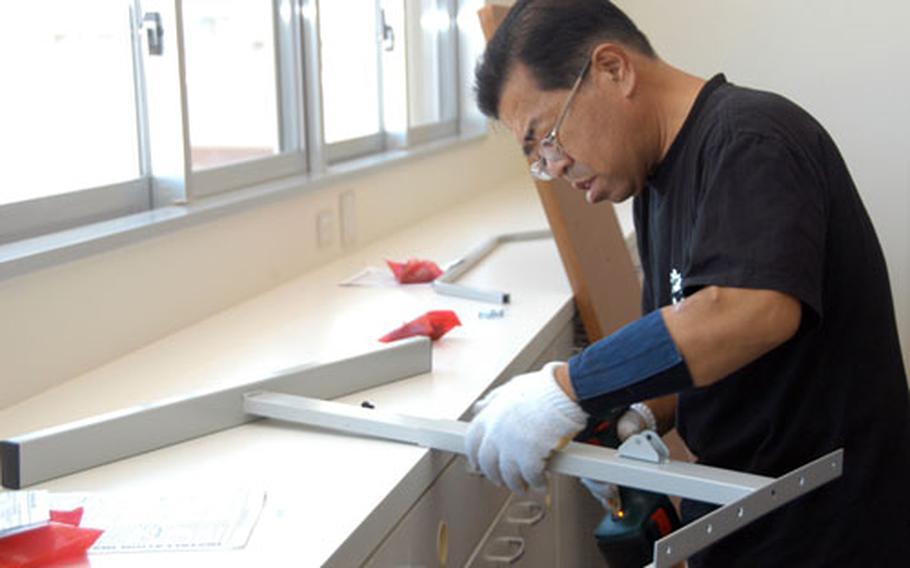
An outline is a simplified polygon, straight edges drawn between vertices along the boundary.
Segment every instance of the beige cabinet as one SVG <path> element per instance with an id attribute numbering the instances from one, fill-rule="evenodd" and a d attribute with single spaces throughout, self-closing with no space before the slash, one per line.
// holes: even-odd
<path id="1" fill-rule="evenodd" d="M 513 495 L 503 507 L 496 520 L 476 549 L 468 564 L 469 568 L 498 568 L 512 566 L 517 568 L 588 567 L 605 566 L 592 535 L 603 514 L 601 507 L 573 477 L 553 476 L 548 496 L 532 498 Z"/>
<path id="2" fill-rule="evenodd" d="M 509 566 L 519 566 L 527 568 L 548 567 L 556 566 L 556 537 L 552 500 L 546 497 L 532 497 L 512 495 L 500 511 L 484 538 L 477 546 L 467 565 L 471 568 L 493 568 Z"/>
<path id="3" fill-rule="evenodd" d="M 366 566 L 379 568 L 407 566 L 411 567 L 464 566 L 475 547 L 496 517 L 509 495 L 508 491 L 497 487 L 481 476 L 468 470 L 465 458 L 459 457 L 452 460 L 433 484 L 419 499 L 398 525 L 368 560 Z"/>
<path id="4" fill-rule="evenodd" d="M 366 565 L 372 568 L 425 567 L 447 567 L 494 568 L 513 566 L 521 568 L 586 567 L 603 565 L 592 533 L 603 514 L 599 505 L 574 478 L 553 475 L 547 496 L 519 496 L 497 487 L 478 474 L 468 471 L 465 458 L 459 457 L 451 460 L 442 473 L 368 559 Z M 527 370 L 536 369 L 550 360 L 566 360 L 572 353 L 572 325 L 567 325 Z"/>

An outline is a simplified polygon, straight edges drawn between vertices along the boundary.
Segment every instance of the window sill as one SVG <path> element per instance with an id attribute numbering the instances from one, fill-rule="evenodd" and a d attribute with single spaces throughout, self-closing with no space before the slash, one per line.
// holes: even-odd
<path id="1" fill-rule="evenodd" d="M 478 143 L 486 137 L 486 130 L 446 138 L 410 149 L 395 150 L 351 160 L 328 167 L 324 172 L 289 177 L 207 197 L 186 205 L 170 206 L 37 237 L 0 245 L 0 281 L 119 248 L 174 231 L 211 221 L 229 215 L 320 189 L 353 178 L 369 174 L 381 169 L 440 153 L 463 145 Z"/>

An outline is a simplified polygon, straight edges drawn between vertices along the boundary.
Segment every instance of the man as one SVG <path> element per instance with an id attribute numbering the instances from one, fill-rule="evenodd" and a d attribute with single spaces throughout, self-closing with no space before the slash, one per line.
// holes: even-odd
<path id="1" fill-rule="evenodd" d="M 566 364 L 556 362 L 504 384 L 479 402 L 467 438 L 467 455 L 488 477 L 518 491 L 543 487 L 545 460 L 562 441 L 580 431 L 586 420 L 621 405 L 644 400 L 664 429 L 673 423 L 700 463 L 776 477 L 839 447 L 846 448 L 843 477 L 759 520 L 691 559 L 692 566 L 885 566 L 905 564 L 910 556 L 910 407 L 884 258 L 869 218 L 839 152 L 825 130 L 804 111 L 783 97 L 731 85 L 722 74 L 706 81 L 669 66 L 655 54 L 645 35 L 616 7 L 606 0 L 519 0 L 491 40 L 476 73 L 478 105 L 485 114 L 506 124 L 532 161 L 531 173 L 540 179 L 565 178 L 592 203 L 635 198 L 635 223 L 644 276 L 643 318 L 591 346 Z M 709 505 L 683 501 L 684 522 L 707 513 Z"/>

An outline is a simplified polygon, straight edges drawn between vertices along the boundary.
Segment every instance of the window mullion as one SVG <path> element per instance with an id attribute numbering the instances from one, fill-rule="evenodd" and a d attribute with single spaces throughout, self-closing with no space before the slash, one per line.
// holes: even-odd
<path id="1" fill-rule="evenodd" d="M 457 0 L 438 0 L 439 9 L 447 16 L 448 25 L 444 33 L 440 34 L 440 55 L 439 59 L 440 71 L 440 93 L 441 123 L 447 123 L 454 120 L 457 125 L 459 118 L 460 95 L 460 77 L 458 34 L 456 23 L 457 5 Z"/>
<path id="2" fill-rule="evenodd" d="M 275 31 L 276 75 L 279 98 L 278 130 L 280 134 L 282 153 L 297 152 L 304 158 L 301 169 L 305 169 L 306 134 L 305 99 L 303 74 L 304 68 L 302 46 L 302 23 L 299 3 L 295 0 L 275 0 Z"/>
<path id="3" fill-rule="evenodd" d="M 375 55 L 377 63 L 378 83 L 379 87 L 377 104 L 379 120 L 379 132 L 381 137 L 382 151 L 390 147 L 387 136 L 386 117 L 385 77 L 384 70 L 384 51 L 386 47 L 388 33 L 392 34 L 388 40 L 392 49 L 395 48 L 396 37 L 394 28 L 390 26 L 387 21 L 383 0 L 375 0 L 374 5 L 376 26 L 375 33 L 376 50 Z"/>
<path id="4" fill-rule="evenodd" d="M 146 93 L 147 85 L 144 68 L 142 32 L 142 13 L 139 0 L 133 0 L 130 6 L 130 25 L 132 41 L 133 79 L 136 114 L 136 126 L 138 145 L 138 158 L 140 178 L 144 181 L 148 190 L 148 208 L 154 207 L 152 191 L 151 164 L 148 116 L 148 103 Z"/>
<path id="5" fill-rule="evenodd" d="M 315 175 L 325 172 L 327 160 L 325 144 L 323 138 L 323 114 L 321 79 L 321 63 L 319 33 L 318 6 L 317 0 L 293 0 L 299 11 L 300 43 L 298 50 L 304 88 L 301 100 L 305 127 L 303 134 L 309 171 Z"/>
<path id="6" fill-rule="evenodd" d="M 474 102 L 472 74 L 476 62 L 483 52 L 486 46 L 486 40 L 478 23 L 477 9 L 484 3 L 477 0 L 456 0 L 456 21 L 455 32 L 457 36 L 457 66 L 461 79 L 457 86 L 459 92 L 458 101 L 458 131 L 461 136 L 470 136 L 484 134 L 487 130 L 487 119 L 478 109 Z"/>
<path id="7" fill-rule="evenodd" d="M 143 66 L 145 71 L 149 154 L 150 158 L 152 179 L 152 202 L 155 207 L 184 203 L 192 196 L 188 183 L 190 168 L 190 144 L 188 126 L 184 55 L 183 49 L 182 0 L 142 0 L 143 18 L 151 14 L 158 14 L 163 28 L 163 47 L 161 55 L 150 55 L 148 47 L 148 34 L 143 30 L 141 37 Z"/>
<path id="8" fill-rule="evenodd" d="M 406 37 L 407 14 L 404 0 L 380 0 L 379 4 L 385 25 L 390 26 L 394 34 L 394 41 L 390 50 L 386 50 L 384 46 L 378 50 L 380 58 L 380 89 L 383 129 L 386 149 L 396 149 L 406 147 L 408 130 L 408 83 Z"/>

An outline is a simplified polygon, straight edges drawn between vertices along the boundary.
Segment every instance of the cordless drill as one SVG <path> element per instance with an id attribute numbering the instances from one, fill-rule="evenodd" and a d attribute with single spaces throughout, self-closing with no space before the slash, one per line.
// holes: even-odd
<path id="1" fill-rule="evenodd" d="M 652 562 L 653 546 L 656 541 L 679 527 L 680 523 L 676 510 L 666 495 L 623 487 L 616 487 L 606 500 L 607 513 L 594 532 L 598 547 L 609 568 L 639 568 Z M 620 445 L 616 424 L 628 408 L 621 407 L 613 410 L 605 419 L 590 420 L 586 428 L 576 437 L 576 441 L 614 448 Z"/>

